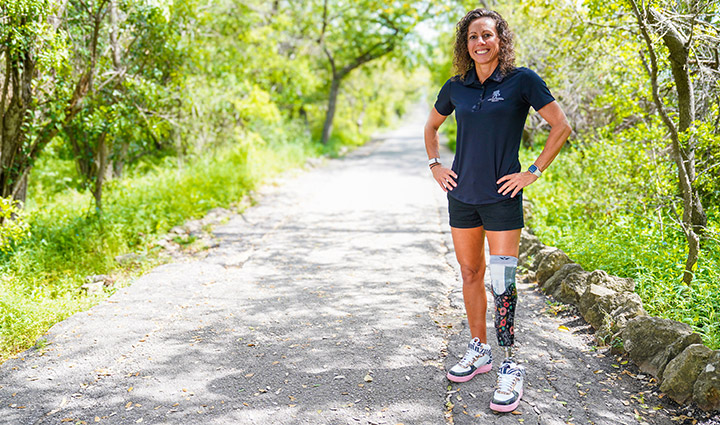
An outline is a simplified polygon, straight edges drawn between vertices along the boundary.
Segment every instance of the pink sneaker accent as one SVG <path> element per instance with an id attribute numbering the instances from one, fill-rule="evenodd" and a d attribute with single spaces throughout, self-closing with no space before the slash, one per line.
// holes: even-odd
<path id="1" fill-rule="evenodd" d="M 475 375 L 489 372 L 492 368 L 492 362 L 477 369 L 472 373 L 466 376 L 459 376 L 451 375 L 449 371 L 446 376 L 448 380 L 459 383 L 466 382 L 472 379 Z"/>
<path id="2" fill-rule="evenodd" d="M 523 394 L 522 388 L 519 392 L 518 398 L 515 402 L 509 405 L 500 405 L 496 404 L 491 401 L 490 404 L 490 408 L 494 411 L 504 413 L 511 412 L 518 407 Z"/>

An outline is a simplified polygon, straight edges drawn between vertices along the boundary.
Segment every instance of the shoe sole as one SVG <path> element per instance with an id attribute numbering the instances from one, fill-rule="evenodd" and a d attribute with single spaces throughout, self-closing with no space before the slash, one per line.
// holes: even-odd
<path id="1" fill-rule="evenodd" d="M 494 411 L 503 413 L 512 412 L 518 407 L 523 394 L 522 389 L 519 393 L 518 399 L 513 403 L 509 405 L 502 405 L 496 404 L 491 401 L 490 404 L 490 408 Z"/>
<path id="2" fill-rule="evenodd" d="M 447 374 L 447 379 L 453 382 L 458 382 L 458 383 L 470 381 L 476 375 L 489 372 L 492 368 L 492 362 L 479 368 L 475 370 L 472 374 L 465 376 L 458 376 L 452 375 L 449 371 Z"/>

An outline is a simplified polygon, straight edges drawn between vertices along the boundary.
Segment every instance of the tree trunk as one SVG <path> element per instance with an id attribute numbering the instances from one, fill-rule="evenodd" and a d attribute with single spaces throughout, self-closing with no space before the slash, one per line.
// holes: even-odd
<path id="1" fill-rule="evenodd" d="M 120 150 L 119 154 L 112 163 L 112 178 L 118 179 L 122 177 L 124 171 L 124 167 L 127 160 L 129 148 L 129 142 L 122 142 L 120 146 Z"/>
<path id="2" fill-rule="evenodd" d="M 26 142 L 26 134 L 23 128 L 27 114 L 32 106 L 32 77 L 35 71 L 36 60 L 30 51 L 16 57 L 8 54 L 4 55 L 6 63 L 0 111 L 0 197 L 11 197 L 24 202 L 26 191 L 17 191 L 26 170 L 22 164 L 26 158 L 23 157 L 23 148 Z M 20 198 L 14 197 L 18 195 L 22 196 Z"/>
<path id="3" fill-rule="evenodd" d="M 337 98 L 338 96 L 341 79 L 338 75 L 334 74 L 330 90 L 330 94 L 328 103 L 328 107 L 322 133 L 322 144 L 327 146 L 332 129 L 332 125 L 336 109 Z"/>
<path id="4" fill-rule="evenodd" d="M 107 171 L 109 152 L 109 150 L 106 142 L 107 132 L 102 132 L 98 139 L 96 155 L 94 159 L 94 182 L 92 193 L 95 199 L 96 207 L 96 211 L 101 214 L 102 210 L 102 191 Z"/>
<path id="5" fill-rule="evenodd" d="M 636 1 L 630 0 L 631 5 L 647 47 L 651 66 L 646 68 L 651 77 L 653 100 L 671 136 L 673 156 L 677 166 L 679 185 L 683 200 L 683 211 L 681 224 L 688 246 L 688 254 L 683 275 L 684 284 L 691 285 L 700 251 L 700 235 L 706 225 L 707 219 L 703 209 L 697 189 L 694 185 L 695 179 L 695 155 L 696 141 L 691 136 L 684 146 L 680 136 L 690 128 L 695 118 L 694 88 L 690 77 L 688 40 L 677 30 L 673 21 L 666 19 L 653 8 L 640 10 Z M 650 25 L 655 26 L 654 30 L 662 37 L 663 43 L 668 49 L 671 69 L 678 97 L 678 118 L 677 126 L 668 113 L 659 93 L 657 58 L 649 32 Z"/>
<path id="6" fill-rule="evenodd" d="M 662 24 L 664 32 L 662 39 L 669 52 L 670 65 L 678 96 L 678 133 L 685 133 L 692 125 L 696 118 L 696 109 L 694 88 L 690 77 L 689 48 L 685 39 L 676 29 L 672 22 L 666 23 L 656 11 L 651 9 L 648 15 L 650 22 L 654 24 Z M 681 161 L 686 174 L 686 178 L 681 178 L 681 183 L 685 207 L 688 214 L 684 216 L 683 221 L 692 228 L 695 233 L 702 234 L 707 223 L 707 218 L 700 200 L 699 194 L 694 185 L 696 178 L 696 169 L 695 152 L 697 141 L 691 135 L 685 146 L 678 144 L 677 149 L 677 160 Z M 682 168 L 679 162 L 677 167 Z"/>

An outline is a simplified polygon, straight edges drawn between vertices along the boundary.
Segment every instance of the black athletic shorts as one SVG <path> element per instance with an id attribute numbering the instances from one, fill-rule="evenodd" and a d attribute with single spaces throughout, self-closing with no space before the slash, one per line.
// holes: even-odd
<path id="1" fill-rule="evenodd" d="M 479 205 L 466 204 L 454 198 L 448 193 L 449 207 L 448 205 L 450 226 L 456 228 L 474 228 L 484 226 L 485 230 L 492 231 L 501 231 L 518 229 L 524 227 L 524 221 L 522 203 L 522 194 L 517 195 L 513 198 L 509 198 L 496 203 Z"/>

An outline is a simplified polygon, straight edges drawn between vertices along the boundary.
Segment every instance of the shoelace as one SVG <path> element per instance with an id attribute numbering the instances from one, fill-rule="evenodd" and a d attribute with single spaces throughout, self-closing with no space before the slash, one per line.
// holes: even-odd
<path id="1" fill-rule="evenodd" d="M 480 355 L 481 354 L 471 349 L 468 349 L 465 354 L 464 356 L 459 362 L 460 365 L 467 368 L 479 358 Z"/>
<path id="2" fill-rule="evenodd" d="M 519 373 L 504 373 L 498 375 L 497 384 L 497 391 L 503 393 L 510 394 L 514 391 L 515 385 L 519 378 Z"/>

